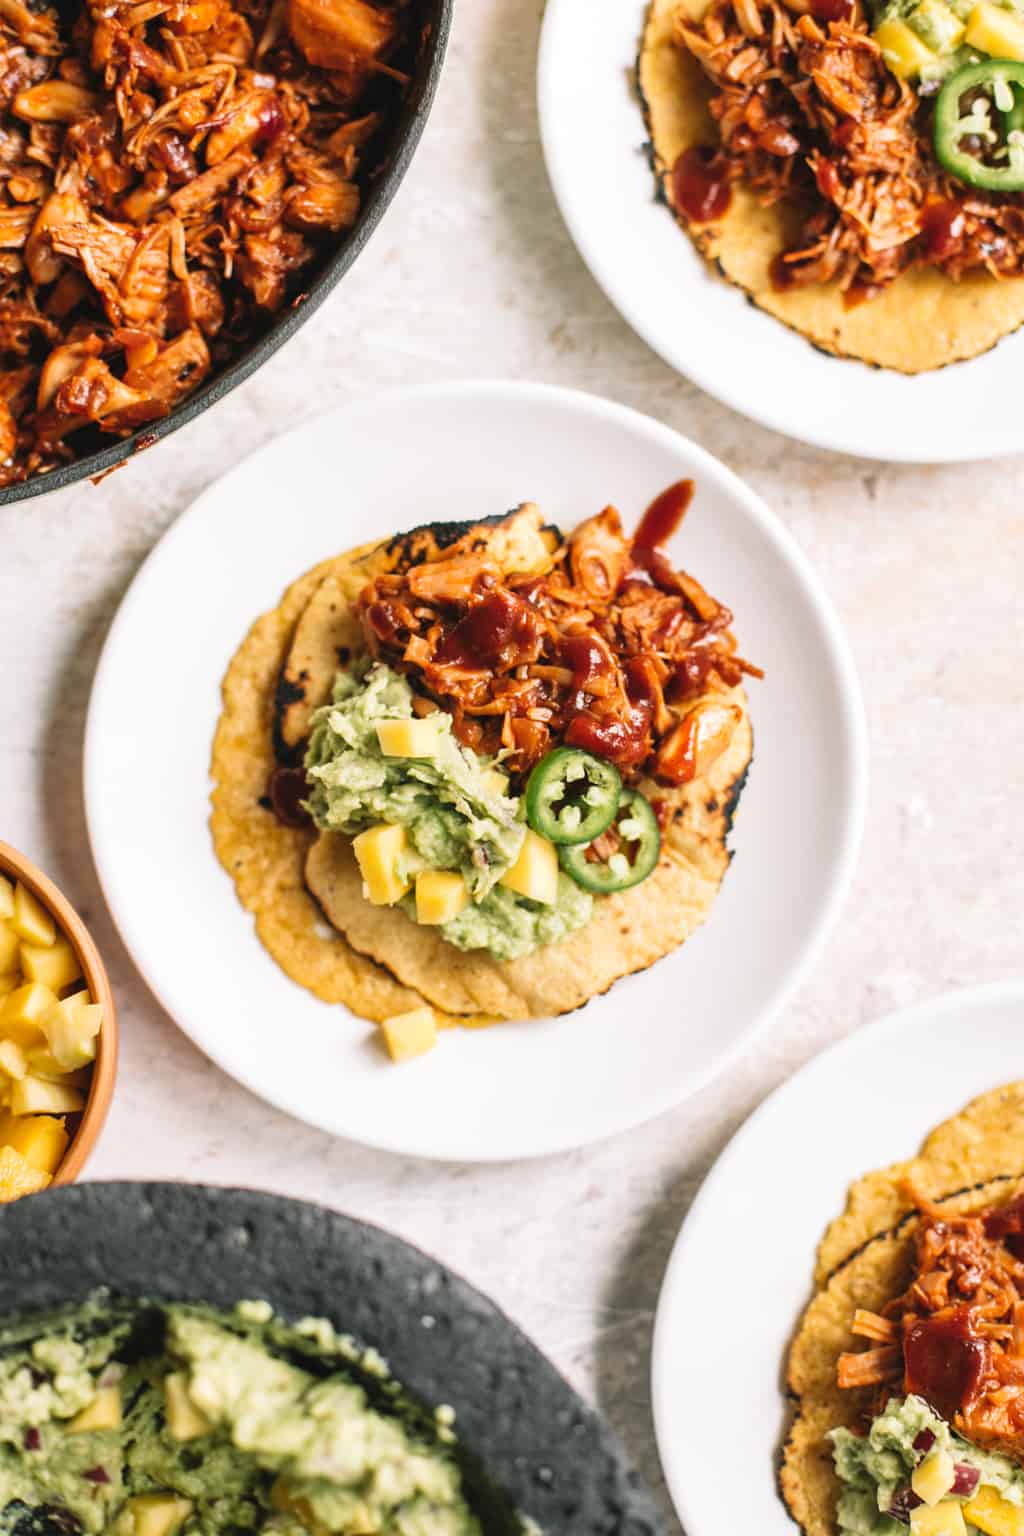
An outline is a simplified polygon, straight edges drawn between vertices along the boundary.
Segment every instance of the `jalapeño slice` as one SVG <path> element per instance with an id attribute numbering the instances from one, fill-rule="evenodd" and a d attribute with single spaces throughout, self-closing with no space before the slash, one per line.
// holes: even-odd
<path id="1" fill-rule="evenodd" d="M 614 765 L 586 752 L 570 748 L 560 748 L 550 753 L 535 766 L 528 781 L 525 794 L 525 806 L 528 823 L 537 834 L 556 845 L 589 844 L 611 825 L 620 802 L 621 778 Z"/>
<path id="2" fill-rule="evenodd" d="M 612 829 L 618 835 L 618 848 L 607 857 L 587 857 L 589 845 L 562 846 L 559 850 L 559 859 L 563 869 L 584 890 L 603 895 L 624 891 L 640 883 L 651 874 L 658 862 L 661 839 L 657 819 L 651 805 L 639 791 L 627 788 L 622 793 Z"/>
<path id="3" fill-rule="evenodd" d="M 935 104 L 933 135 L 936 157 L 948 173 L 973 188 L 991 191 L 1016 192 L 1024 189 L 1024 133 L 1020 123 L 1019 96 L 1024 87 L 1024 62 L 991 58 L 957 70 L 944 82 Z"/>

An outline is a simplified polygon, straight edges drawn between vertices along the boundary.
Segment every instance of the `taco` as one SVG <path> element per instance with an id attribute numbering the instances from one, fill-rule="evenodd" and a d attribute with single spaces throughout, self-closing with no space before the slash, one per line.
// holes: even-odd
<path id="1" fill-rule="evenodd" d="M 1019 1116 L 1024 1084 L 1012 1084 L 976 1101 L 929 1137 L 918 1158 L 859 1180 L 845 1213 L 828 1231 L 821 1253 L 846 1254 L 821 1285 L 805 1313 L 790 1351 L 786 1383 L 797 1408 L 783 1454 L 780 1488 L 791 1515 L 810 1536 L 1024 1536 L 1024 1143 Z M 895 1223 L 848 1252 L 872 1206 L 883 1220 L 902 1210 Z"/>
<path id="2" fill-rule="evenodd" d="M 744 678 L 759 671 L 736 654 L 729 611 L 669 561 L 659 545 L 681 519 L 692 489 L 686 481 L 630 539 L 610 506 L 564 539 L 531 504 L 474 525 L 436 525 L 351 551 L 314 568 L 290 587 L 278 608 L 258 619 L 228 669 L 213 753 L 212 831 L 215 847 L 266 947 L 291 977 L 320 997 L 387 1025 L 389 1044 L 431 1043 L 436 1025 L 550 1016 L 571 1010 L 683 943 L 708 914 L 731 857 L 726 841 L 753 750 Z"/>
<path id="3" fill-rule="evenodd" d="M 760 306 L 826 351 L 912 374 L 983 353 L 1024 321 L 1024 135 L 1024 22 L 1017 0 L 651 0 L 638 62 L 638 76 L 659 192 L 704 256 Z"/>

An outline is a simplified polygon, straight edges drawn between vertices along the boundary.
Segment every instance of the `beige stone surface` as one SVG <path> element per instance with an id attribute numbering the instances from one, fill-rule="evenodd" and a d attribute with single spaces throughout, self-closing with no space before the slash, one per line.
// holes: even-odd
<path id="1" fill-rule="evenodd" d="M 940 469 L 888 468 L 805 449 L 740 420 L 672 373 L 622 323 L 582 268 L 553 204 L 542 165 L 533 100 L 539 7 L 534 0 L 460 0 L 446 75 L 416 162 L 367 252 L 327 306 L 258 376 L 202 420 L 102 483 L 46 503 L 0 509 L 0 683 L 3 705 L 0 834 L 36 858 L 81 906 L 109 958 L 123 1016 L 124 1056 L 119 1095 L 89 1176 L 185 1177 L 251 1184 L 322 1200 L 384 1224 L 441 1255 L 494 1296 L 608 1415 L 654 1484 L 661 1483 L 649 1415 L 648 1356 L 652 1315 L 669 1248 L 701 1177 L 728 1137 L 763 1095 L 825 1045 L 898 1005 L 1019 971 L 1024 953 L 1024 707 L 1019 586 L 1024 554 L 1023 469 L 1014 461 Z M 484 375 L 531 377 L 609 394 L 688 433 L 732 466 L 772 503 L 812 559 L 847 623 L 866 692 L 873 741 L 870 819 L 861 865 L 849 902 L 814 974 L 751 1057 L 672 1115 L 608 1144 L 531 1167 L 434 1168 L 376 1154 L 308 1130 L 249 1097 L 202 1058 L 161 1011 L 126 958 L 106 916 L 84 839 L 81 787 L 81 731 L 96 657 L 119 597 L 154 541 L 203 486 L 269 436 L 344 400 L 389 386 Z"/>

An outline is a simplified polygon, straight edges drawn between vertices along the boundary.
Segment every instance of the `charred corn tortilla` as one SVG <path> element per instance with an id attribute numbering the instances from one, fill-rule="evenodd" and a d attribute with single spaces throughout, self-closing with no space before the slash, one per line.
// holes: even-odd
<path id="1" fill-rule="evenodd" d="M 913 1268 L 916 1218 L 904 1185 L 908 1181 L 954 1214 L 1006 1198 L 1024 1175 L 1024 1083 L 1015 1082 L 983 1095 L 931 1132 L 917 1157 L 864 1176 L 851 1187 L 844 1213 L 830 1225 L 820 1246 L 815 1277 L 817 1292 L 804 1314 L 790 1349 L 785 1383 L 796 1409 L 784 1450 L 779 1485 L 790 1513 L 808 1536 L 835 1536 L 838 1486 L 827 1432 L 841 1425 L 852 1429 L 869 1403 L 874 1389 L 840 1390 L 835 1381 L 838 1356 L 851 1346 L 850 1321 L 856 1308 L 878 1312 L 908 1284 Z"/>
<path id="2" fill-rule="evenodd" d="M 779 293 L 772 288 L 769 271 L 772 258 L 789 246 L 800 222 L 798 210 L 783 202 L 766 207 L 740 183 L 735 185 L 727 215 L 715 226 L 693 226 L 677 215 L 701 253 L 758 305 L 825 351 L 912 375 L 979 355 L 1024 323 L 1024 281 L 973 274 L 956 283 L 934 269 L 915 269 L 903 274 L 880 297 L 848 309 L 837 285 L 814 285 Z M 717 142 L 717 128 L 707 109 L 710 88 L 695 58 L 673 42 L 673 24 L 680 0 L 651 0 L 638 63 L 638 76 L 654 166 L 664 200 L 672 207 L 671 171 L 681 153 L 693 146 Z M 703 9 L 698 0 L 687 0 L 696 16 Z"/>
<path id="3" fill-rule="evenodd" d="M 216 850 L 244 906 L 254 915 L 258 937 L 289 976 L 321 998 L 376 1021 L 427 1003 L 440 1013 L 439 1022 L 477 1023 L 558 1014 L 577 1008 L 627 974 L 646 968 L 684 942 L 707 917 L 730 860 L 727 838 L 752 754 L 752 735 L 742 687 L 728 695 L 744 712 L 730 745 L 705 778 L 678 789 L 656 789 L 667 810 L 660 865 L 641 886 L 598 902 L 591 923 L 556 945 L 504 964 L 482 951 L 458 951 L 433 929 L 413 924 L 401 911 L 367 903 L 349 839 L 280 825 L 265 801 L 267 781 L 279 759 L 298 761 L 312 712 L 328 698 L 335 671 L 364 648 L 354 600 L 372 577 L 465 538 L 470 549 L 482 538 L 506 571 L 544 569 L 558 536 L 548 528 L 523 539 L 513 514 L 488 523 L 417 530 L 396 540 L 362 547 L 314 568 L 290 587 L 277 608 L 256 621 L 228 669 L 223 686 L 223 710 L 213 746 L 212 833 Z"/>

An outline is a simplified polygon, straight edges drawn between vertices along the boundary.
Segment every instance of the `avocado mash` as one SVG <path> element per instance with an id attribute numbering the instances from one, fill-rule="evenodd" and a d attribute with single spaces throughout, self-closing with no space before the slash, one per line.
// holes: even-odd
<path id="1" fill-rule="evenodd" d="M 935 1437 L 928 1444 L 928 1452 L 945 1451 L 959 1464 L 965 1464 L 979 1471 L 978 1487 L 991 1486 L 1006 1502 L 1024 1507 L 1024 1469 L 1002 1454 L 980 1450 L 952 1431 L 921 1397 L 910 1395 L 903 1399 L 891 1399 L 863 1438 L 842 1427 L 832 1431 L 834 1461 L 842 1489 L 837 1510 L 839 1530 L 845 1536 L 907 1536 L 907 1519 L 891 1518 L 888 1513 L 897 1495 L 905 1493 L 916 1465 L 922 1460 L 920 1447 L 913 1444 L 921 1435 Z M 968 1533 L 977 1529 L 967 1521 Z"/>
<path id="2" fill-rule="evenodd" d="M 306 805 L 318 829 L 354 837 L 380 823 L 405 827 L 410 845 L 396 872 L 405 884 L 426 868 L 461 873 L 471 900 L 457 916 L 437 926 L 443 938 L 461 950 L 486 950 L 498 961 L 509 961 L 566 937 L 590 921 L 594 900 L 564 875 L 559 875 L 555 902 L 541 904 L 498 884 L 516 862 L 527 832 L 521 797 L 507 793 L 492 761 L 462 746 L 453 738 L 451 717 L 440 709 L 426 717 L 431 723 L 430 757 L 385 756 L 376 732 L 380 722 L 414 720 L 413 695 L 407 680 L 387 666 L 363 661 L 336 675 L 331 703 L 315 712 L 304 766 L 312 790 Z M 398 905 L 415 922 L 417 901 L 409 894 Z"/>
<path id="3" fill-rule="evenodd" d="M 377 1356 L 363 1354 L 322 1319 L 286 1326 L 262 1303 L 244 1303 L 230 1315 L 191 1305 L 96 1302 L 57 1317 L 0 1330 L 0 1536 L 70 1536 L 107 1531 L 119 1536 L 227 1536 L 266 1530 L 280 1536 L 367 1536 L 480 1536 L 482 1526 L 466 1501 L 448 1409 L 431 1416 L 403 1396 Z"/>

